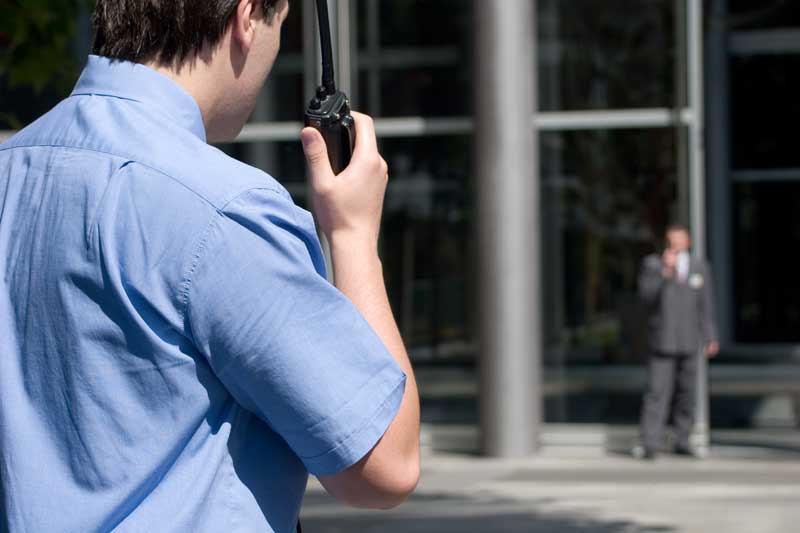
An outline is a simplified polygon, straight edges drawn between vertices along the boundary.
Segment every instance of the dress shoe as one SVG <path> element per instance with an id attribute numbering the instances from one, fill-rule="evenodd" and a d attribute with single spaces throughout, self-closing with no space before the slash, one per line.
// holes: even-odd
<path id="1" fill-rule="evenodd" d="M 689 446 L 676 446 L 674 450 L 674 454 L 680 456 L 695 458 L 700 458 L 700 454 L 693 448 Z"/>
<path id="2" fill-rule="evenodd" d="M 645 448 L 642 455 L 642 459 L 648 461 L 652 461 L 656 460 L 658 456 L 658 452 L 654 449 L 649 448 Z"/>

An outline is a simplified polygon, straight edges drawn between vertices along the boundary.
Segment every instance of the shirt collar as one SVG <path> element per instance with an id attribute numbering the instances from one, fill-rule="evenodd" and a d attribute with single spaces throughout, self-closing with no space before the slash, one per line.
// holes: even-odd
<path id="1" fill-rule="evenodd" d="M 175 120 L 178 125 L 188 130 L 205 142 L 206 134 L 199 107 L 193 97 L 175 82 L 154 70 L 141 64 L 94 55 L 90 55 L 87 63 L 71 95 L 93 94 L 110 96 L 137 101 L 150 106 L 155 106 L 162 110 Z"/>

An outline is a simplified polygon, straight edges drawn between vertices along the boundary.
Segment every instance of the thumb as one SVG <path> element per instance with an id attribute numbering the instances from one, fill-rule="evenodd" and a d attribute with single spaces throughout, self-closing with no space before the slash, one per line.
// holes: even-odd
<path id="1" fill-rule="evenodd" d="M 307 127 L 301 131 L 301 141 L 309 169 L 312 185 L 320 181 L 333 176 L 333 173 L 328 156 L 326 144 L 320 133 L 315 128 Z"/>

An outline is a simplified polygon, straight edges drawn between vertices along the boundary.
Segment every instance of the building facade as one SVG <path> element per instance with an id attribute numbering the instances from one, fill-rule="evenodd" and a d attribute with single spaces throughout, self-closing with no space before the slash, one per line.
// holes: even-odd
<path id="1" fill-rule="evenodd" d="M 800 9 L 782 0 L 643 0 L 636 2 L 600 0 L 537 0 L 531 22 L 537 43 L 529 55 L 536 82 L 537 107 L 530 124 L 537 131 L 539 204 L 539 221 L 528 229 L 540 242 L 541 293 L 536 295 L 541 313 L 541 346 L 530 349 L 542 371 L 534 384 L 547 423 L 630 424 L 637 421 L 645 357 L 643 312 L 636 296 L 636 277 L 641 257 L 659 248 L 664 227 L 673 219 L 690 223 L 696 252 L 709 258 L 716 274 L 716 296 L 723 350 L 709 370 L 711 425 L 736 427 L 792 424 L 791 399 L 800 394 L 800 282 L 794 272 L 800 231 L 800 150 L 794 149 L 793 126 L 800 120 L 800 101 L 795 97 L 800 59 Z M 479 325 L 492 319 L 480 306 L 477 177 L 474 115 L 480 99 L 475 36 L 480 20 L 472 0 L 330 0 L 339 84 L 350 96 L 355 109 L 374 115 L 382 153 L 391 168 L 380 248 L 392 305 L 412 358 L 420 372 L 426 421 L 438 423 L 472 422 L 477 416 L 479 362 Z M 301 205 L 306 202 L 304 158 L 297 137 L 305 105 L 319 79 L 319 53 L 313 0 L 292 0 L 292 12 L 285 26 L 282 52 L 249 123 L 235 142 L 221 146 L 226 152 L 279 178 Z M 30 102 L 30 97 L 10 92 L 6 102 Z M 84 34 L 77 49 L 85 50 L 89 38 Z"/>

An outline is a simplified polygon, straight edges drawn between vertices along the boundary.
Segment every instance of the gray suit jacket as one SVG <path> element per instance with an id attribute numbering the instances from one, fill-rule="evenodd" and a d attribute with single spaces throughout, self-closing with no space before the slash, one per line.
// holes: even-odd
<path id="1" fill-rule="evenodd" d="M 684 282 L 663 277 L 661 259 L 660 255 L 650 255 L 644 259 L 638 281 L 639 294 L 649 311 L 649 338 L 651 349 L 662 354 L 694 354 L 703 346 L 718 340 L 712 293 L 712 282 L 710 266 L 704 261 L 691 256 L 688 277 Z"/>

